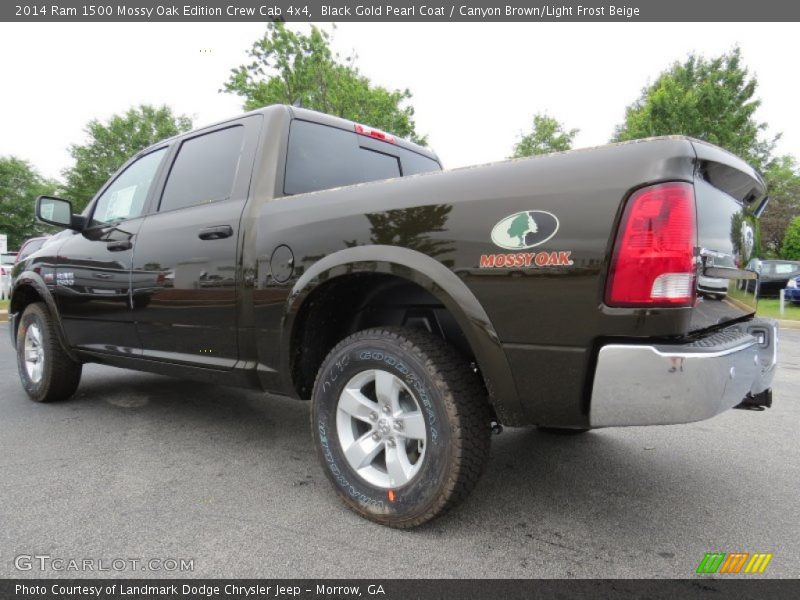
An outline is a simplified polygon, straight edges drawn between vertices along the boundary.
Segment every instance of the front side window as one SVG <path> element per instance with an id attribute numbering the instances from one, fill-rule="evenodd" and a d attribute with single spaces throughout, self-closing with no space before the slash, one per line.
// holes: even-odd
<path id="1" fill-rule="evenodd" d="M 92 219 L 92 225 L 112 223 L 140 216 L 143 212 L 148 193 L 160 164 L 166 154 L 166 148 L 162 148 L 144 156 L 127 167 L 102 194 L 97 200 Z"/>
<path id="2" fill-rule="evenodd" d="M 159 209 L 160 212 L 227 200 L 231 195 L 244 141 L 244 126 L 235 126 L 229 128 L 212 132 L 184 141 L 172 166 L 162 197 Z"/>

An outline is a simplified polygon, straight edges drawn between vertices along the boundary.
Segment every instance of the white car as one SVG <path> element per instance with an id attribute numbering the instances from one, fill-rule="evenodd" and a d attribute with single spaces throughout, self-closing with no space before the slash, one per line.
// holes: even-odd
<path id="1" fill-rule="evenodd" d="M 722 300 L 727 296 L 729 279 L 716 278 L 700 275 L 698 279 L 697 288 L 702 295 L 707 298 L 712 298 L 718 300 Z"/>
<path id="2" fill-rule="evenodd" d="M 11 271 L 16 259 L 17 253 L 15 252 L 0 254 L 0 299 L 4 300 L 8 298 L 10 293 Z"/>

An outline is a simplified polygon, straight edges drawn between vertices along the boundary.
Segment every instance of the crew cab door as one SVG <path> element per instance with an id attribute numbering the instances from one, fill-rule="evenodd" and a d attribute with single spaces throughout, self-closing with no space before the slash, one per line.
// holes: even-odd
<path id="1" fill-rule="evenodd" d="M 138 354 L 141 348 L 133 322 L 130 304 L 130 274 L 133 249 L 158 175 L 167 153 L 167 147 L 162 147 L 136 159 L 120 172 L 105 188 L 90 207 L 88 227 L 83 231 L 72 233 L 60 246 L 56 260 L 55 281 L 51 282 L 67 338 L 71 346 L 86 350 L 110 353 Z"/>
<path id="2" fill-rule="evenodd" d="M 134 255 L 132 277 L 133 311 L 145 358 L 224 369 L 232 368 L 238 358 L 237 313 L 237 288 L 241 280 L 238 258 L 240 243 L 240 221 L 248 197 L 250 178 L 262 117 L 255 115 L 197 132 L 180 140 L 172 159 L 163 187 L 154 203 L 155 210 L 143 221 Z"/>

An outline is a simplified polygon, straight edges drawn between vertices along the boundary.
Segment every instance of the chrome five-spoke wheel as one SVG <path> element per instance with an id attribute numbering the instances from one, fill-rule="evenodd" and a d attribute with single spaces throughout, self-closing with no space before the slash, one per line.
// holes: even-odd
<path id="1" fill-rule="evenodd" d="M 401 487 L 411 481 L 421 469 L 425 455 L 427 437 L 425 421 L 419 403 L 411 391 L 400 378 L 387 371 L 375 369 L 360 372 L 350 379 L 339 396 L 336 418 L 338 438 L 344 455 L 351 468 L 369 484 L 386 489 Z"/>
<path id="2" fill-rule="evenodd" d="M 326 475 L 346 505 L 367 519 L 404 530 L 421 525 L 455 506 L 475 485 L 488 457 L 491 415 L 488 399 L 480 380 L 468 361 L 444 341 L 426 331 L 403 327 L 381 327 L 359 331 L 342 340 L 328 353 L 317 374 L 312 397 L 311 418 L 315 447 Z"/>
<path id="3" fill-rule="evenodd" d="M 25 334 L 24 345 L 24 360 L 25 366 L 28 376 L 33 383 L 39 383 L 42 378 L 45 356 L 42 341 L 42 334 L 38 324 L 32 323 L 28 328 Z"/>

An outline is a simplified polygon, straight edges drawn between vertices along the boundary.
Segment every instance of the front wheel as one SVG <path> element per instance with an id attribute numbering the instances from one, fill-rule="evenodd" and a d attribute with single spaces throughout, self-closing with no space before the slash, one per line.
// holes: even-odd
<path id="1" fill-rule="evenodd" d="M 481 382 L 468 363 L 438 338 L 426 332 L 402 328 L 385 328 L 362 331 L 346 338 L 330 352 L 319 371 L 313 392 L 312 425 L 315 444 L 325 472 L 339 495 L 350 508 L 370 520 L 396 528 L 411 528 L 422 524 L 445 512 L 463 500 L 477 483 L 488 457 L 490 442 L 490 413 L 487 396 Z"/>
<path id="2" fill-rule="evenodd" d="M 16 340 L 16 349 L 18 369 L 23 387 L 31 399 L 38 402 L 48 402 L 66 399 L 73 395 L 79 385 L 82 369 L 82 365 L 73 361 L 66 353 L 60 344 L 52 317 L 43 303 L 35 303 L 28 306 L 22 314 Z"/>

